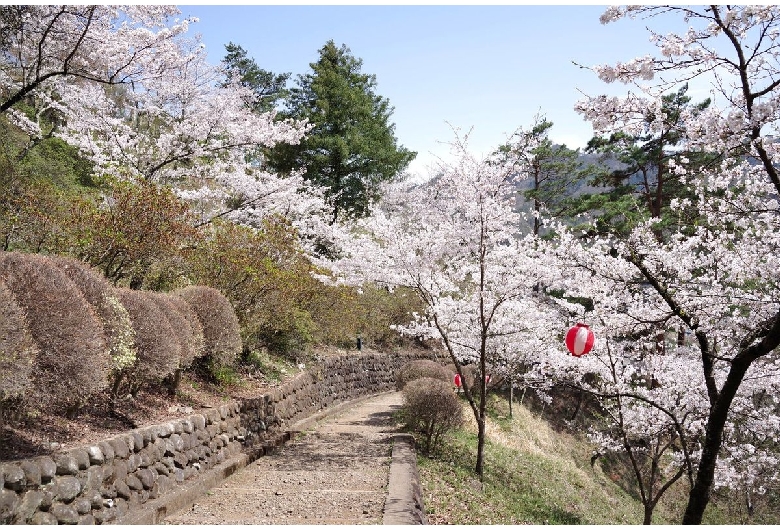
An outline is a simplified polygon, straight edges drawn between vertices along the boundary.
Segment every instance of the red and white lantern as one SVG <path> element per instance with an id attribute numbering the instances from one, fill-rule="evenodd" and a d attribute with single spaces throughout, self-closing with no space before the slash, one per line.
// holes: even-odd
<path id="1" fill-rule="evenodd" d="M 565 339 L 566 346 L 573 356 L 578 357 L 585 355 L 591 350 L 594 344 L 595 338 L 594 334 L 585 323 L 578 323 L 568 330 Z"/>
<path id="2" fill-rule="evenodd" d="M 454 385 L 459 389 L 462 385 L 461 378 L 460 374 L 458 374 L 456 373 L 454 377 Z"/>

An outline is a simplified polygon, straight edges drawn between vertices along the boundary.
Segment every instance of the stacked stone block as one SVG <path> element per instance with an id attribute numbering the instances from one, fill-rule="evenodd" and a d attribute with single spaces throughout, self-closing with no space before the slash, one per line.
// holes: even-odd
<path id="1" fill-rule="evenodd" d="M 243 452 L 261 456 L 270 440 L 279 440 L 287 426 L 322 410 L 350 400 L 395 389 L 393 373 L 404 363 L 420 357 L 420 353 L 393 353 L 330 358 L 287 383 L 262 396 L 230 403 L 169 422 L 134 430 L 101 442 L 48 456 L 0 464 L 0 524 L 104 524 L 113 522 L 142 507 L 149 500 L 159 498 L 194 480 L 203 473 Z"/>

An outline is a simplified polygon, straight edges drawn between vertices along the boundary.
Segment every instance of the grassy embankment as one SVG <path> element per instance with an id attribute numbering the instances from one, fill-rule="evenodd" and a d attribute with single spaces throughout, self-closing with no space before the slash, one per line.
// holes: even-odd
<path id="1" fill-rule="evenodd" d="M 476 455 L 476 429 L 470 410 L 464 410 L 464 416 L 472 420 L 465 428 L 451 435 L 440 449 L 430 456 L 418 454 L 418 463 L 424 494 L 424 504 L 430 524 L 641 524 L 643 511 L 640 500 L 621 487 L 616 472 L 627 472 L 618 466 L 608 471 L 603 470 L 598 460 L 592 468 L 590 462 L 594 446 L 582 435 L 557 431 L 547 422 L 523 406 L 513 406 L 513 418 L 508 418 L 508 405 L 505 399 L 493 396 L 490 403 L 491 415 L 487 429 L 486 457 L 484 482 L 480 483 L 473 471 Z M 749 519 L 739 495 L 721 492 L 710 506 L 705 516 L 705 523 L 714 524 L 758 523 L 777 524 L 776 510 L 767 504 L 768 499 L 756 499 L 756 513 Z M 664 498 L 654 513 L 653 524 L 679 524 L 686 499 L 685 483 L 679 482 Z"/>

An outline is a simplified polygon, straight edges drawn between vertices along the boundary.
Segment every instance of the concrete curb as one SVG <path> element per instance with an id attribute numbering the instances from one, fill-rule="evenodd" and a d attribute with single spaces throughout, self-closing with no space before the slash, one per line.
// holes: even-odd
<path id="1" fill-rule="evenodd" d="M 398 434 L 393 437 L 393 445 L 388 485 L 388 492 L 383 513 L 383 525 L 412 525 L 427 524 L 424 512 L 422 490 L 416 460 L 416 454 L 414 446 L 414 438 L 408 434 Z"/>

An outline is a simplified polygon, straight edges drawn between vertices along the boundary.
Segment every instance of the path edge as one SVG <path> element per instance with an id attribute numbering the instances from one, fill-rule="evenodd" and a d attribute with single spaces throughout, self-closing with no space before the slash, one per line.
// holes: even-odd
<path id="1" fill-rule="evenodd" d="M 161 525 L 165 518 L 192 506 L 197 500 L 211 489 L 217 487 L 233 474 L 242 469 L 266 454 L 270 454 L 291 439 L 291 433 L 284 432 L 272 437 L 257 446 L 245 449 L 242 453 L 216 466 L 205 473 L 190 484 L 172 491 L 158 499 L 146 503 L 142 509 L 129 511 L 126 515 L 110 523 L 113 525 Z"/>
<path id="2" fill-rule="evenodd" d="M 388 483 L 388 491 L 383 513 L 383 525 L 414 525 L 427 524 L 424 508 L 422 490 L 417 461 L 414 438 L 411 434 L 395 434 L 393 438 L 393 444 Z"/>

